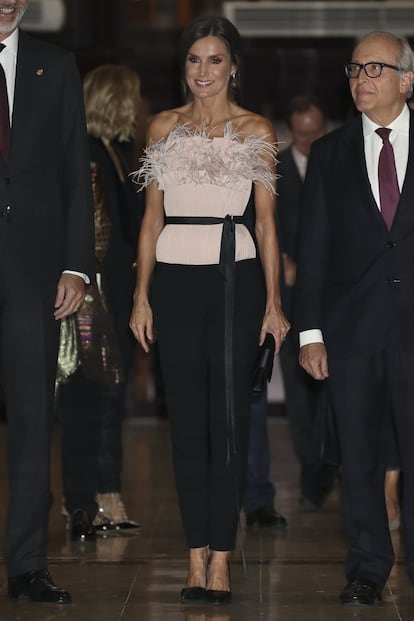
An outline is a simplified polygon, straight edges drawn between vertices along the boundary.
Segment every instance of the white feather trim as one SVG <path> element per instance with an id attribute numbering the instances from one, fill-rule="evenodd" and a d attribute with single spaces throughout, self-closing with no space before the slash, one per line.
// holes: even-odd
<path id="1" fill-rule="evenodd" d="M 144 155 L 140 160 L 142 166 L 131 175 L 141 190 L 155 180 L 163 190 L 167 183 L 184 184 L 189 183 L 218 185 L 235 189 L 244 187 L 251 182 L 260 182 L 274 194 L 274 182 L 276 178 L 268 159 L 277 164 L 277 144 L 265 141 L 266 136 L 261 138 L 250 136 L 243 139 L 235 130 L 230 120 L 225 125 L 223 137 L 210 138 L 208 131 L 191 128 L 189 124 L 179 124 L 165 137 L 145 148 Z"/>

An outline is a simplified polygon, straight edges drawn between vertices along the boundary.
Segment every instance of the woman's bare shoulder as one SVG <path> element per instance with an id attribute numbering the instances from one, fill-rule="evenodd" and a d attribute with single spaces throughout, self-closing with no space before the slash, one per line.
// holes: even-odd
<path id="1" fill-rule="evenodd" d="M 167 136 L 177 125 L 185 123 L 187 120 L 185 112 L 187 107 L 183 106 L 184 107 L 162 111 L 153 116 L 149 122 L 147 129 L 147 144 L 156 142 Z"/>
<path id="2" fill-rule="evenodd" d="M 251 111 L 240 108 L 239 114 L 235 117 L 234 122 L 239 132 L 245 137 L 249 137 L 264 138 L 270 142 L 274 142 L 276 139 L 275 131 L 271 122 L 266 118 Z"/>

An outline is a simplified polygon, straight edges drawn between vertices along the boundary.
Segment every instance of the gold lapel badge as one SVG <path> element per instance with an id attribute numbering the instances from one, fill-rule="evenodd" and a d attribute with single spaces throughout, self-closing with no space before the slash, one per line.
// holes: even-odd
<path id="1" fill-rule="evenodd" d="M 43 68 L 40 68 L 36 70 L 36 74 L 37 76 L 41 76 L 45 73 L 44 72 Z"/>

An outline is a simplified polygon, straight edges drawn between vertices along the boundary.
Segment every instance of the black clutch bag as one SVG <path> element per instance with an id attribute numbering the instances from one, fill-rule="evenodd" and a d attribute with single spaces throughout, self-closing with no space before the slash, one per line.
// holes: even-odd
<path id="1" fill-rule="evenodd" d="M 253 380 L 252 389 L 253 393 L 257 394 L 262 392 L 266 386 L 266 382 L 270 382 L 272 374 L 273 368 L 275 349 L 275 341 L 273 335 L 268 332 L 263 343 L 259 348 L 258 355 L 255 364 L 253 374 Z"/>

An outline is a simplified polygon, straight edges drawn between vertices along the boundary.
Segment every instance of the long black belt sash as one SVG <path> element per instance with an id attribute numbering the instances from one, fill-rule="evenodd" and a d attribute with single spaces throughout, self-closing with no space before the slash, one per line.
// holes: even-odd
<path id="1" fill-rule="evenodd" d="M 170 216 L 166 217 L 165 224 L 181 224 L 200 225 L 223 224 L 220 250 L 219 269 L 225 280 L 224 293 L 224 339 L 225 349 L 224 358 L 226 415 L 228 432 L 227 443 L 227 465 L 231 464 L 231 460 L 236 454 L 236 438 L 234 404 L 233 377 L 233 332 L 234 298 L 235 252 L 235 224 L 244 222 L 243 216 L 226 215 L 226 218 L 214 217 L 192 217 Z"/>

